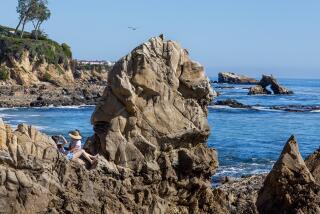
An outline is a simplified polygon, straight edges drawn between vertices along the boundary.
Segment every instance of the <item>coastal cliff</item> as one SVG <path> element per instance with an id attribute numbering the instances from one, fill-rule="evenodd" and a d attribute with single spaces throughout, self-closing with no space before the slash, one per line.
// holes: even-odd
<path id="1" fill-rule="evenodd" d="M 70 47 L 64 43 L 61 45 L 54 41 L 45 37 L 37 39 L 32 38 L 31 34 L 27 33 L 23 39 L 10 33 L 10 28 L 0 26 L 0 100 L 0 107 L 18 107 L 41 106 L 47 106 L 51 105 L 58 106 L 66 105 L 95 104 L 103 92 L 107 78 L 107 74 L 112 66 L 102 65 L 96 65 L 92 66 L 88 65 L 83 66 L 76 61 L 72 59 L 72 52 Z"/>

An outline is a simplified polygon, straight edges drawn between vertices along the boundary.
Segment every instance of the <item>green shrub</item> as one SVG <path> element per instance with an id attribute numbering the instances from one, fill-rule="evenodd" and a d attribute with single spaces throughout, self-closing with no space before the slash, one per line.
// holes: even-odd
<path id="1" fill-rule="evenodd" d="M 71 59 L 72 57 L 72 53 L 71 49 L 69 45 L 65 43 L 64 42 L 61 46 L 63 50 L 63 51 L 67 57 Z"/>
<path id="2" fill-rule="evenodd" d="M 51 76 L 47 71 L 44 75 L 43 80 L 47 82 L 50 82 L 51 80 Z"/>
<path id="3" fill-rule="evenodd" d="M 0 60 L 4 61 L 9 58 L 14 58 L 21 61 L 22 55 L 25 51 L 29 51 L 29 57 L 30 61 L 34 61 L 34 59 L 38 59 L 39 63 L 45 61 L 50 64 L 63 64 L 67 67 L 69 59 L 73 56 L 70 47 L 66 44 L 60 45 L 56 42 L 49 39 L 43 40 L 37 40 L 26 38 L 21 39 L 21 38 L 16 37 L 0 36 Z"/>
<path id="4" fill-rule="evenodd" d="M 10 73 L 8 69 L 4 67 L 0 67 L 0 80 L 3 80 L 4 81 L 9 79 Z"/>

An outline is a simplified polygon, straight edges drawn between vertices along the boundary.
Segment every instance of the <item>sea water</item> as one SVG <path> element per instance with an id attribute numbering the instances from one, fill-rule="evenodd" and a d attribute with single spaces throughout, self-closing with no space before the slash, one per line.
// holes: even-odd
<path id="1" fill-rule="evenodd" d="M 211 134 L 208 140 L 209 146 L 217 149 L 219 157 L 219 168 L 213 179 L 218 179 L 222 176 L 230 176 L 241 177 L 239 176 L 268 172 L 279 156 L 283 147 L 290 135 L 294 134 L 297 139 L 301 153 L 305 157 L 320 147 L 320 116 L 319 111 L 307 112 L 288 112 L 276 110 L 270 110 L 269 106 L 295 105 L 320 106 L 320 80 L 291 80 L 287 79 L 279 81 L 285 86 L 294 91 L 295 95 L 290 95 L 278 96 L 274 95 L 252 96 L 247 95 L 249 86 L 245 85 L 230 85 L 222 84 L 213 86 L 231 86 L 236 88 L 222 89 L 216 88 L 221 94 L 216 100 L 235 99 L 244 104 L 257 106 L 250 110 L 246 109 L 236 109 L 224 106 L 209 106 L 209 111 L 208 120 L 211 127 Z M 14 108 L 0 109 L 0 116 L 7 123 L 15 127 L 20 123 L 26 123 L 34 125 L 44 132 L 50 135 L 62 134 L 66 136 L 70 130 L 79 129 L 85 137 L 91 136 L 93 132 L 90 120 L 91 115 L 94 110 L 94 106 L 71 106 L 69 107 L 22 108 Z"/>

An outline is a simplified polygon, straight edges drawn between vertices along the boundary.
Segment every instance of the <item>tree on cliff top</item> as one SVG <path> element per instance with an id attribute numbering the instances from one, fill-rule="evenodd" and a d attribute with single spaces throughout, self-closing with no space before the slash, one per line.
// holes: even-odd
<path id="1" fill-rule="evenodd" d="M 49 19 L 51 14 L 50 11 L 47 6 L 48 3 L 47 0 L 18 0 L 17 12 L 19 15 L 19 22 L 14 33 L 17 34 L 20 27 L 22 24 L 21 34 L 21 38 L 23 37 L 25 25 L 29 22 L 31 21 L 34 23 L 35 31 L 39 31 L 39 29 L 41 25 L 45 20 Z M 36 39 L 38 35 L 36 33 Z"/>
<path id="2" fill-rule="evenodd" d="M 41 24 L 45 21 L 49 19 L 51 15 L 51 13 L 47 6 L 48 2 L 46 0 L 41 0 L 35 9 L 35 12 L 33 13 L 31 18 L 33 26 L 34 26 L 34 31 L 35 37 L 37 40 L 40 33 L 41 33 L 40 28 Z"/>

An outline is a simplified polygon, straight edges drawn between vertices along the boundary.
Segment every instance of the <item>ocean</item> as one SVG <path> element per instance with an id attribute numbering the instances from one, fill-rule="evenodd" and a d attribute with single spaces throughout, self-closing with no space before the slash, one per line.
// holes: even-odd
<path id="1" fill-rule="evenodd" d="M 216 100 L 234 99 L 244 104 L 255 106 L 251 109 L 242 109 L 232 108 L 225 106 L 209 106 L 209 114 L 208 118 L 211 129 L 211 134 L 208 140 L 209 146 L 217 149 L 219 157 L 219 162 L 220 166 L 213 180 L 217 180 L 224 176 L 240 177 L 246 175 L 264 173 L 268 172 L 278 158 L 284 145 L 289 137 L 293 134 L 297 137 L 298 143 L 301 152 L 304 158 L 320 147 L 320 114 L 319 110 L 304 112 L 291 112 L 271 109 L 270 107 L 275 106 L 301 105 L 308 106 L 320 106 L 320 80 L 315 80 L 281 79 L 280 83 L 286 87 L 294 91 L 295 95 L 277 95 L 247 96 L 249 85 L 240 85 L 212 84 L 221 95 Z M 7 123 L 15 127 L 20 123 L 26 123 L 34 125 L 44 132 L 50 135 L 62 134 L 66 136 L 69 130 L 76 129 L 81 130 L 83 136 L 90 136 L 93 132 L 90 122 L 90 116 L 94 110 L 94 106 L 72 106 L 66 107 L 24 108 L 4 108 L 0 109 L 0 116 Z"/>

